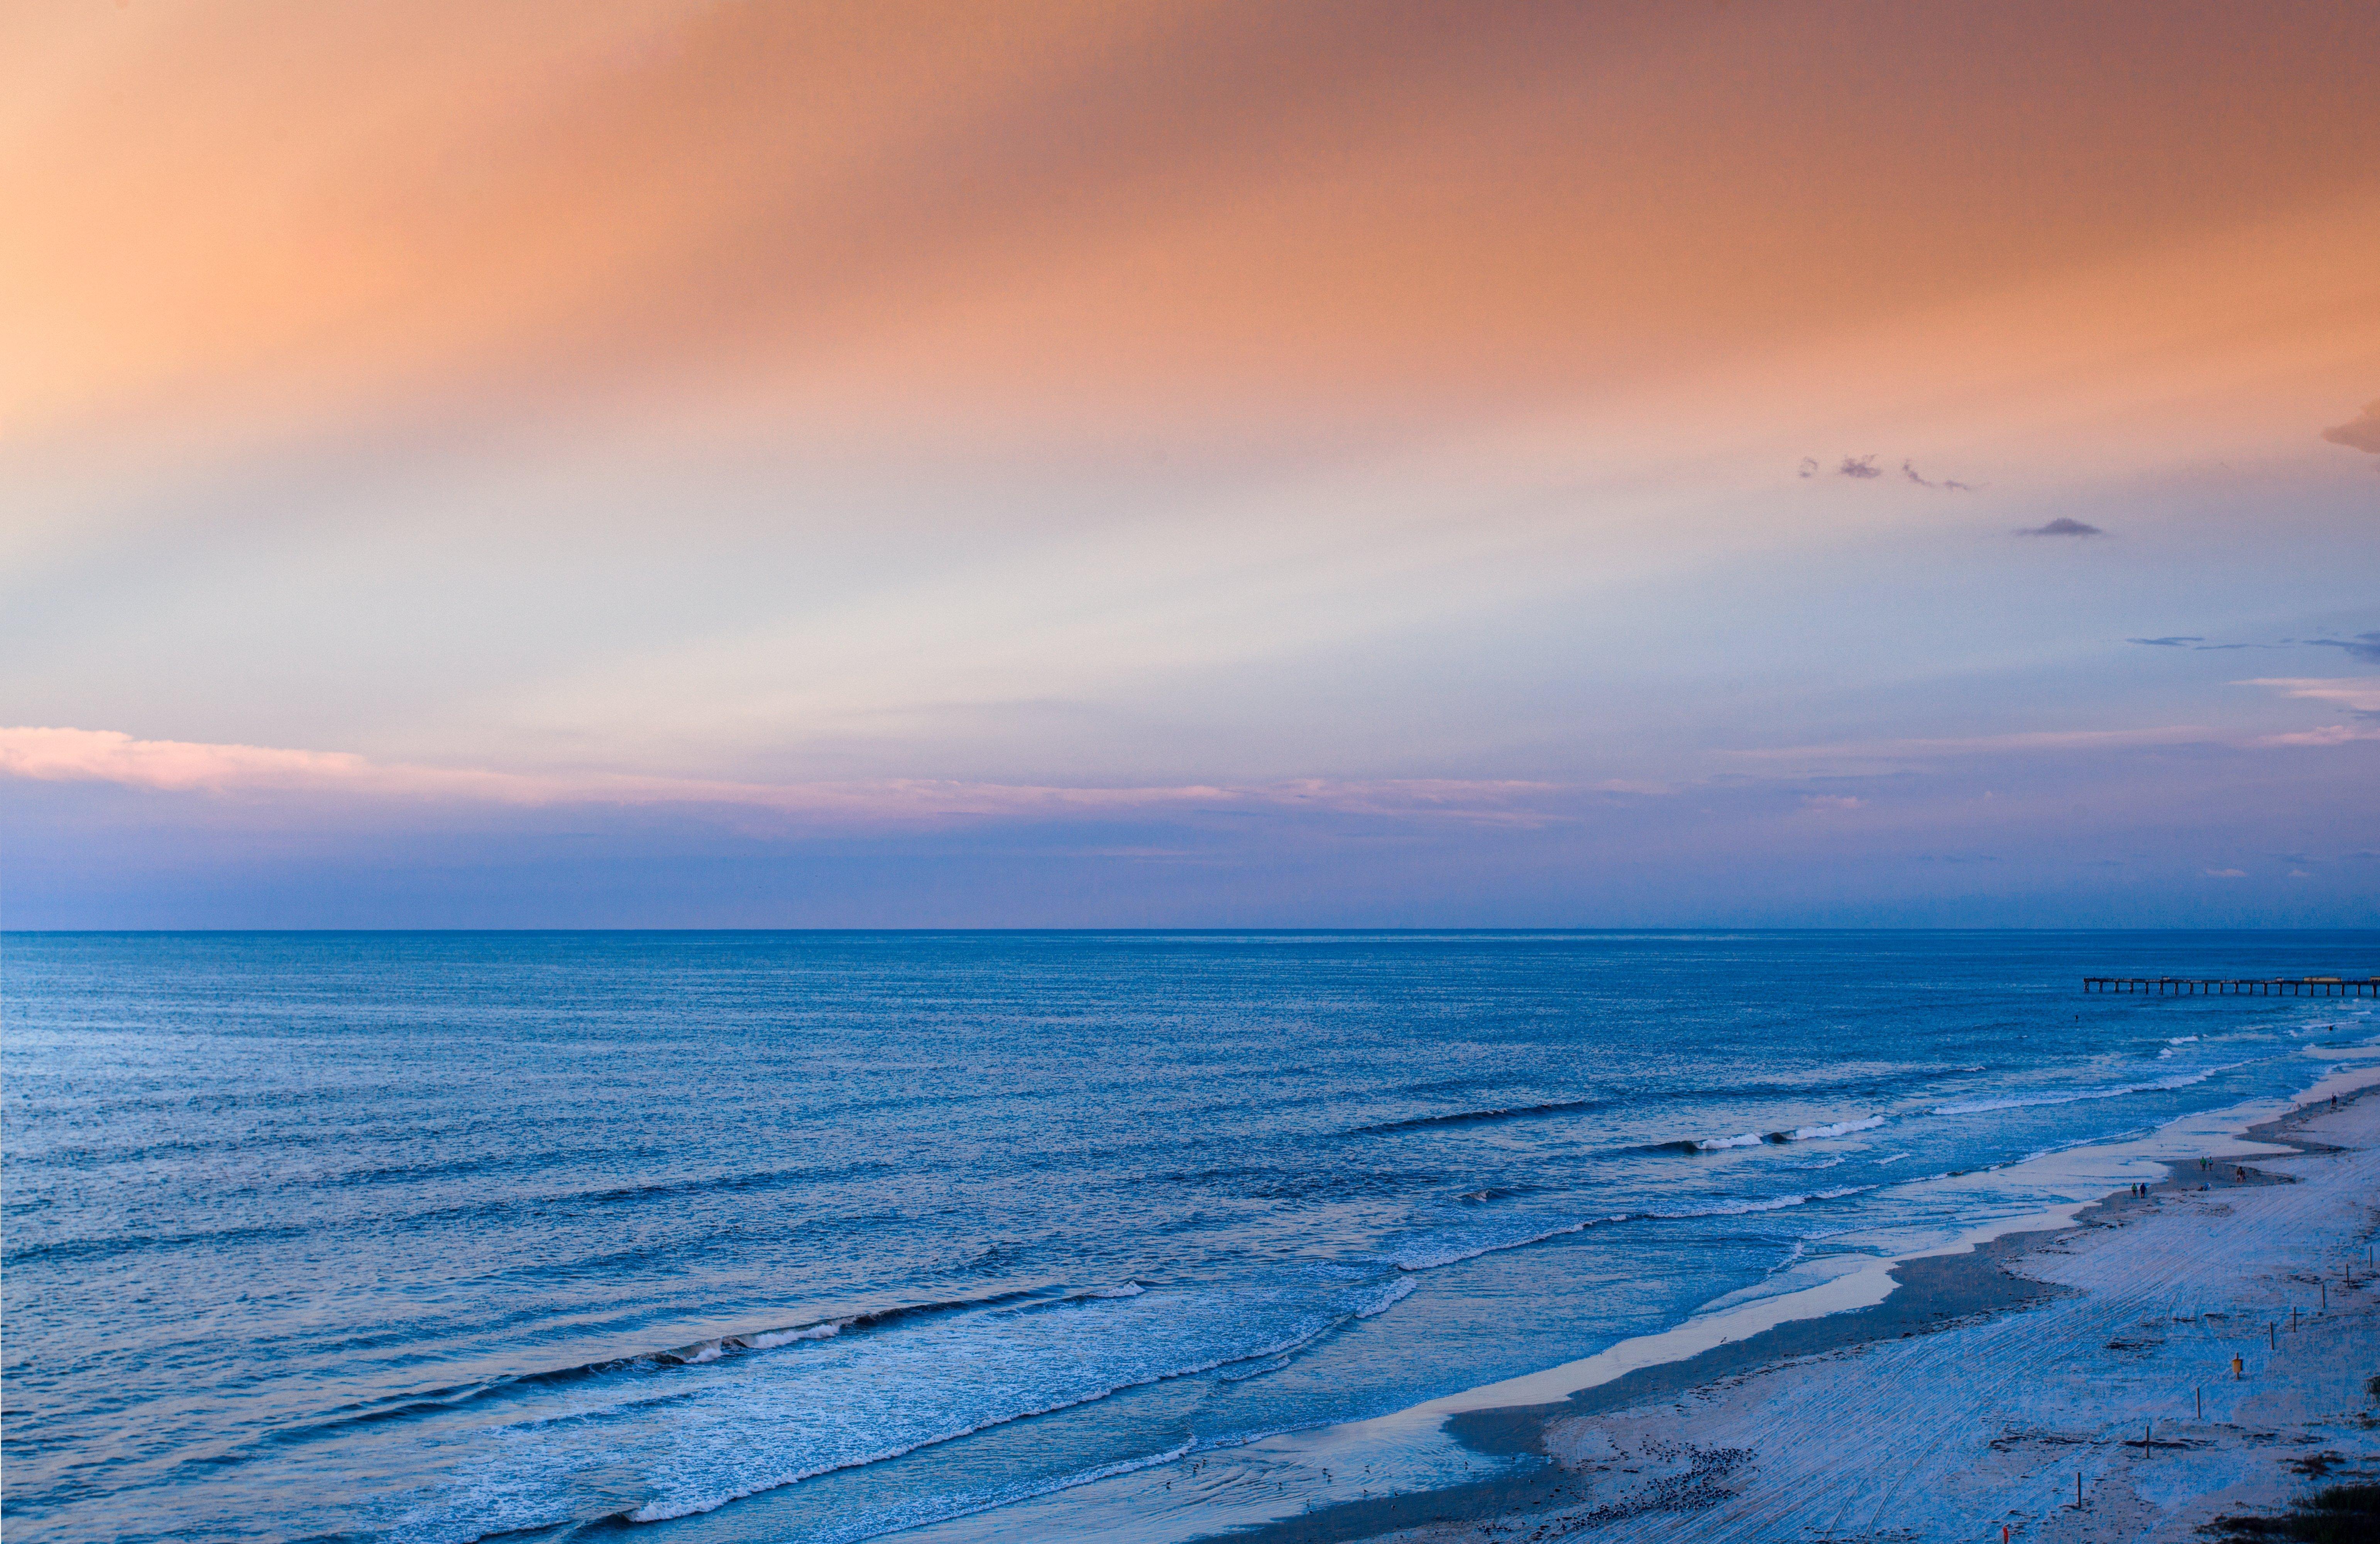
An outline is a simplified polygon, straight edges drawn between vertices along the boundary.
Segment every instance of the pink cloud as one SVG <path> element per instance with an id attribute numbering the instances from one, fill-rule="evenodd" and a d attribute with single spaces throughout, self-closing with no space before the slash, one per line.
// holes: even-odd
<path id="1" fill-rule="evenodd" d="M 1738 750 L 1730 754 L 1758 760 L 1798 760 L 1840 757 L 1874 758 L 1921 758 L 2038 750 L 2055 751 L 2198 743 L 2216 739 L 2216 732 L 2200 726 L 2168 726 L 2150 728 L 2089 731 L 2034 731 L 1984 736 L 1886 739 Z"/>
<path id="2" fill-rule="evenodd" d="M 2273 688 L 2290 698 L 2332 703 L 2356 712 L 2380 713 L 2380 676 L 2337 678 L 2255 678 L 2236 684 Z"/>
<path id="3" fill-rule="evenodd" d="M 1093 787 L 917 780 L 772 784 L 603 773 L 557 775 L 375 762 L 352 753 L 133 738 L 120 732 L 44 727 L 0 728 L 0 775 L 47 781 L 101 782 L 136 789 L 230 796 L 324 794 L 382 799 L 470 801 L 529 805 L 711 805 L 759 809 L 790 816 L 864 822 L 1206 808 L 1301 808 L 1390 817 L 1441 817 L 1492 823 L 1540 824 L 1566 818 L 1548 806 L 1572 791 L 1560 784 L 1514 780 L 1301 780 L 1264 784 Z"/>
<path id="4" fill-rule="evenodd" d="M 2275 689 L 2290 698 L 2319 702 L 2380 721 L 2380 677 L 2349 677 L 2345 678 L 2260 678 L 2236 683 Z M 2248 743 L 2261 747 L 2327 747 L 2380 738 L 2380 722 L 2359 724 L 2331 724 L 2301 731 L 2265 736 Z"/>

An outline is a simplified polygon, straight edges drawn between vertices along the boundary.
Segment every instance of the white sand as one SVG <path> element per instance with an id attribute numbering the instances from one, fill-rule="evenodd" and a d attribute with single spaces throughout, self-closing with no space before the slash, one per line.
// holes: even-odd
<path id="1" fill-rule="evenodd" d="M 2026 1540 L 2193 1539 L 2197 1526 L 2224 1512 L 2274 1509 L 2322 1483 L 2299 1469 L 2309 1454 L 2338 1454 L 2334 1476 L 2380 1476 L 2380 1411 L 2362 1385 L 2380 1369 L 2380 1293 L 2367 1284 L 2364 1259 L 2380 1220 L 2380 1097 L 2308 1122 L 2302 1135 L 2355 1151 L 2250 1160 L 2301 1184 L 2164 1196 L 2133 1221 L 2084 1229 L 2026 1254 L 2019 1272 L 2076 1289 L 2076 1295 L 1955 1329 L 1853 1348 L 1744 1375 L 1653 1408 L 1556 1422 L 1548 1445 L 1583 1484 L 1584 1500 L 1563 1510 L 1413 1531 L 1402 1538 L 1673 1540 L 1997 1539 L 2003 1525 Z M 2245 1359 L 2244 1379 L 2229 1376 L 2234 1354 Z M 2146 1422 L 2158 1446 L 2140 1446 Z"/>

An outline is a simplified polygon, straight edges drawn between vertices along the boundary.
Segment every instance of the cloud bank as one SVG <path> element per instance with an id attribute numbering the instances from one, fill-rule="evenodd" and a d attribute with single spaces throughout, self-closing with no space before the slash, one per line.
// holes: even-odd
<path id="1" fill-rule="evenodd" d="M 466 801 L 518 806 L 730 806 L 840 824 L 908 823 L 969 817 L 1031 818 L 1199 809 L 1293 808 L 1389 817 L 1437 817 L 1526 825 L 1561 818 L 1546 804 L 1558 794 L 1651 791 L 1645 784 L 1605 784 L 1584 788 L 1524 780 L 1400 779 L 1349 781 L 1312 778 L 1247 785 L 1066 786 L 910 779 L 776 784 L 610 773 L 536 774 L 372 761 L 352 753 L 135 738 L 120 732 L 52 727 L 0 727 L 0 775 L 50 782 L 94 782 L 158 792 L 198 792 L 218 796 L 323 795 L 412 801 Z"/>

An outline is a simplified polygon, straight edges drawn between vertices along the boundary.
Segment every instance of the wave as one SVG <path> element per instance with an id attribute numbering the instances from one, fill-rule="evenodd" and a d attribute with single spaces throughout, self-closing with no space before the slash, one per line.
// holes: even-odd
<path id="1" fill-rule="evenodd" d="M 617 1514 L 625 1522 L 640 1523 L 664 1521 L 710 1512 L 737 1500 L 838 1471 L 865 1467 L 1009 1424 L 1092 1404 L 1130 1389 L 1168 1382 L 1255 1361 L 1281 1359 L 1360 1319 L 1373 1317 L 1411 1293 L 1412 1283 L 1392 1283 L 1371 1306 L 1330 1318 L 1313 1329 L 1255 1350 L 1220 1356 L 1196 1364 L 1152 1373 L 1030 1408 L 996 1416 L 959 1429 L 943 1432 L 864 1456 L 832 1461 L 746 1483 L 726 1491 L 677 1501 L 657 1498 L 632 1511 Z M 1059 1489 L 1179 1457 L 1195 1447 L 1195 1440 L 1167 1453 L 1114 1466 L 1052 1487 Z"/>
<path id="2" fill-rule="evenodd" d="M 664 1350 L 631 1353 L 566 1367 L 516 1374 L 406 1394 L 385 1403 L 338 1407 L 320 1418 L 271 1433 L 264 1440 L 279 1445 L 311 1441 L 346 1428 L 438 1413 L 489 1396 L 522 1389 L 548 1388 L 628 1370 L 708 1364 L 734 1353 L 768 1350 L 802 1342 L 823 1340 L 929 1316 L 1004 1306 L 1038 1298 L 1040 1293 L 1019 1289 L 969 1298 L 909 1304 L 794 1325 L 719 1336 Z M 1109 1295 L 1133 1295 L 1116 1289 L 1103 1289 Z"/>
<path id="3" fill-rule="evenodd" d="M 942 1503 L 918 1502 L 891 1518 L 873 1518 L 859 1525 L 856 1531 L 831 1532 L 814 1536 L 827 1544 L 854 1544 L 974 1515 L 1178 1461 L 1202 1449 L 1199 1439 L 1192 1438 L 1164 1452 L 1118 1461 L 1038 1484 L 1022 1485 L 993 1492 L 935 1499 Z M 625 1522 L 635 1520 L 625 1513 L 611 1520 Z"/>
<path id="4" fill-rule="evenodd" d="M 1818 1201 L 1837 1199 L 1882 1188 L 1877 1183 L 1833 1187 L 1784 1197 L 1718 1202 L 1706 1207 L 1677 1211 L 1638 1213 L 1646 1220 L 1671 1221 L 1765 1212 L 1785 1210 Z"/>
<path id="5" fill-rule="evenodd" d="M 1451 1243 L 1438 1248 L 1418 1252 L 1408 1250 L 1389 1257 L 1398 1270 L 1409 1272 L 1427 1270 L 1582 1232 L 1599 1223 L 1629 1221 L 1628 1214 L 1616 1214 L 1609 1217 L 1566 1222 L 1526 1235 L 1484 1243 L 1468 1242 Z"/>
<path id="6" fill-rule="evenodd" d="M 792 1326 L 725 1335 L 669 1350 L 627 1356 L 551 1372 L 522 1375 L 516 1382 L 550 1381 L 646 1363 L 664 1365 L 695 1365 L 713 1360 L 729 1352 L 770 1349 L 797 1342 L 832 1338 L 846 1332 L 871 1330 L 916 1318 L 1027 1301 L 1041 1295 L 1034 1291 L 1018 1289 L 971 1298 L 943 1300 L 899 1306 Z"/>
<path id="7" fill-rule="evenodd" d="M 1492 1108 L 1406 1118 L 1353 1128 L 1344 1134 L 1350 1137 L 1387 1134 L 1402 1131 L 1518 1120 L 1582 1112 L 1608 1107 L 1611 1101 L 1601 1100 L 1581 1100 L 1519 1106 Z"/>
<path id="8" fill-rule="evenodd" d="M 1472 1241 L 1451 1242 L 1439 1248 L 1418 1251 L 1410 1249 L 1390 1257 L 1398 1270 L 1407 1272 L 1424 1271 L 1576 1234 L 1595 1226 L 1633 1222 L 1676 1221 L 1773 1211 L 1827 1200 L 1837 1199 L 1882 1188 L 1879 1182 L 1832 1187 L 1780 1197 L 1714 1202 L 1707 1206 L 1672 1211 L 1645 1211 L 1565 1222 L 1524 1235 L 1482 1243 Z"/>
<path id="9" fill-rule="evenodd" d="M 1753 1131 L 1715 1138 L 1686 1138 L 1653 1143 L 1624 1150 L 1647 1153 L 1669 1152 L 1705 1153 L 1763 1145 L 1782 1145 L 1794 1142 L 1832 1138 L 1880 1127 L 1888 1123 L 1888 1116 L 1875 1115 L 1840 1122 L 1765 1132 Z"/>
<path id="10" fill-rule="evenodd" d="M 2022 1108 L 2059 1105 L 2086 1100 L 2108 1099 L 2142 1092 L 2169 1091 L 2199 1083 L 2219 1074 L 2249 1064 L 2241 1061 L 2146 1082 L 2095 1088 L 2060 1090 L 1993 1098 L 1937 1106 L 1929 1112 L 1937 1116 L 1988 1112 Z"/>
<path id="11" fill-rule="evenodd" d="M 1341 1134 L 1350 1137 L 1448 1126 L 1526 1119 L 1624 1106 L 1640 1109 L 1692 1101 L 1740 1102 L 1758 1100 L 1785 1099 L 1850 1102 L 1862 1097 L 1905 1092 L 1912 1082 L 1987 1070 L 1985 1066 L 1926 1067 L 1900 1068 L 1888 1073 L 1745 1084 L 1718 1088 L 1642 1089 L 1625 1100 L 1599 1098 L 1479 1109 L 1403 1118 L 1353 1127 Z M 1658 1143 L 1622 1151 L 1651 1151 L 1673 1149 L 1679 1144 Z"/>
<path id="12" fill-rule="evenodd" d="M 1219 1374 L 1219 1381 L 1228 1383 L 1248 1380 L 1283 1369 L 1292 1365 L 1293 1357 L 1281 1356 L 1244 1369 L 1227 1369 Z"/>
<path id="13" fill-rule="evenodd" d="M 1877 1128 L 1887 1124 L 1888 1116 L 1877 1115 L 1821 1125 L 1798 1128 L 1789 1135 L 1793 1141 L 1830 1138 Z"/>

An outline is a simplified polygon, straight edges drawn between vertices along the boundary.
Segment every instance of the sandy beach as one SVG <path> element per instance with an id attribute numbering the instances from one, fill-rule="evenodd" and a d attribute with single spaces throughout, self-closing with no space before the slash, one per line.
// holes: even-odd
<path id="1" fill-rule="evenodd" d="M 1554 1462 L 1518 1477 L 1324 1507 L 1246 1536 L 1281 1544 L 1347 1539 L 1872 1540 L 2011 1538 L 2064 1541 L 2188 1539 L 2216 1516 L 2275 1511 L 2328 1482 L 2380 1475 L 2380 1411 L 2365 1384 L 2380 1368 L 2380 1304 L 2370 1275 L 2380 1211 L 2380 1094 L 2337 1079 L 2287 1114 L 2177 1163 L 2142 1197 L 2121 1190 L 2053 1230 L 2009 1234 L 1959 1252 L 1900 1261 L 1880 1303 L 1777 1324 L 1682 1358 L 1637 1367 L 1552 1402 L 1457 1410 L 1444 1416 L 1449 1431 L 1479 1453 L 1541 1453 Z"/>

